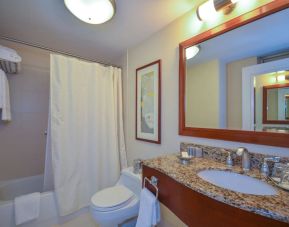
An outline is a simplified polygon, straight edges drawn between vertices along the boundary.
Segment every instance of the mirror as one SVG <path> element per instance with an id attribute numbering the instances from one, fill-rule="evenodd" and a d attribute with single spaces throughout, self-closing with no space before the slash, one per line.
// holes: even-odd
<path id="1" fill-rule="evenodd" d="M 257 65 L 259 57 L 276 55 L 281 56 L 286 56 L 286 51 L 289 50 L 289 35 L 288 22 L 283 18 L 289 18 L 289 8 L 287 10 L 280 12 L 229 32 L 217 37 L 198 44 L 199 52 L 195 57 L 186 59 L 186 82 L 185 95 L 186 99 L 185 110 L 186 127 L 209 128 L 238 129 L 248 129 L 244 127 L 242 112 L 242 70 L 248 66 Z M 260 94 L 260 84 L 263 88 L 264 84 L 277 85 L 282 84 L 285 80 L 289 83 L 284 74 L 277 75 L 271 75 L 256 75 L 254 78 L 255 84 L 250 84 L 252 89 L 255 87 L 257 95 L 255 109 L 262 105 L 262 98 L 259 98 Z M 257 130 L 264 131 L 265 126 L 256 125 L 249 130 Z M 275 79 L 284 76 L 284 81 L 279 82 Z M 257 114 L 262 116 L 262 107 L 261 110 L 257 109 Z M 187 47 L 186 54 L 190 51 L 191 47 Z M 282 110 L 283 115 L 283 120 L 285 119 L 284 110 Z M 270 124 L 270 121 L 265 121 L 266 124 Z M 268 93 L 273 95 L 273 90 Z M 278 103 L 273 102 L 276 107 Z M 284 68 L 279 71 L 284 71 Z"/>
<path id="2" fill-rule="evenodd" d="M 289 147 L 289 121 L 288 116 L 289 78 L 287 74 L 289 67 L 289 28 L 286 18 L 289 18 L 289 11 L 285 5 L 283 10 L 260 19 L 256 18 L 253 22 L 241 26 L 245 16 L 235 19 L 235 25 L 228 23 L 192 38 L 180 44 L 180 131 L 180 135 L 186 135 L 211 138 Z M 265 141 L 266 137 L 271 138 L 270 141 Z M 262 98 L 266 91 L 266 98 Z M 198 53 L 193 57 L 193 52 Z"/>
<path id="3" fill-rule="evenodd" d="M 275 72 L 265 75 L 261 76 L 259 81 L 256 81 L 256 87 L 261 87 L 264 83 L 263 90 L 263 109 L 262 107 L 263 113 L 263 124 L 274 124 L 283 125 L 289 124 L 289 110 L 288 112 L 289 104 L 289 83 L 286 83 L 289 79 L 287 75 L 289 72 L 287 71 L 278 71 L 280 72 Z M 273 84 L 271 84 L 272 82 L 273 80 Z"/>

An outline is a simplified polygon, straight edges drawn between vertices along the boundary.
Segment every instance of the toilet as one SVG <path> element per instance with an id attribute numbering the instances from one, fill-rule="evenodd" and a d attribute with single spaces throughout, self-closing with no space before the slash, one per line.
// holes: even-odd
<path id="1" fill-rule="evenodd" d="M 133 169 L 134 168 L 130 167 L 122 170 L 120 177 L 116 185 L 112 187 L 106 188 L 94 194 L 91 200 L 90 208 L 90 212 L 94 220 L 102 227 L 116 227 L 123 223 L 127 220 L 137 217 L 139 208 L 139 201 L 141 189 L 141 175 L 133 173 Z"/>

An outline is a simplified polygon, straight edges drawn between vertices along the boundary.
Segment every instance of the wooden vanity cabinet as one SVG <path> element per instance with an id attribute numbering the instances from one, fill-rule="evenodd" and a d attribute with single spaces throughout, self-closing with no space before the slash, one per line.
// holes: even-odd
<path id="1" fill-rule="evenodd" d="M 167 207 L 186 224 L 191 227 L 284 227 L 288 227 L 289 224 L 269 218 L 250 212 L 237 208 L 215 200 L 199 193 L 179 183 L 170 177 L 154 169 L 144 165 L 143 168 L 143 177 L 149 177 L 154 176 L 158 178 L 159 197 L 159 201 Z M 155 192 L 155 189 L 148 184 L 145 184 L 150 191 Z"/>

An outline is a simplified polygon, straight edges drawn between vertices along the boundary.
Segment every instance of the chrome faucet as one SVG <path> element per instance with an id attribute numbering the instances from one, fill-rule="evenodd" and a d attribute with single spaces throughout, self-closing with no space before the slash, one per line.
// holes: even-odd
<path id="1" fill-rule="evenodd" d="M 267 161 L 271 161 L 275 163 L 280 162 L 280 160 L 281 158 L 276 156 L 274 157 L 267 157 L 263 159 L 263 163 L 262 163 L 260 171 L 262 173 L 260 174 L 266 177 L 269 176 L 269 167 L 267 163 Z"/>
<path id="2" fill-rule="evenodd" d="M 242 168 L 244 172 L 249 171 L 250 169 L 250 157 L 249 153 L 247 149 L 243 147 L 241 147 L 237 149 L 236 153 L 238 156 L 242 156 Z"/>

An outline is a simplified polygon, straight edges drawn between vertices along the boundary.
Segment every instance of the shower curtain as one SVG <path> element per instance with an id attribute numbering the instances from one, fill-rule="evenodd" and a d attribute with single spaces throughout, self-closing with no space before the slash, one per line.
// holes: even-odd
<path id="1" fill-rule="evenodd" d="M 50 129 L 48 132 L 48 143 L 50 140 L 51 155 L 51 159 L 54 178 L 54 186 L 60 215 L 63 216 L 71 213 L 89 205 L 92 195 L 103 188 L 114 185 L 119 178 L 120 170 L 127 166 L 126 154 L 124 140 L 122 106 L 121 69 L 110 67 L 106 67 L 96 63 L 85 62 L 75 58 L 52 54 L 51 56 L 50 91 Z"/>

